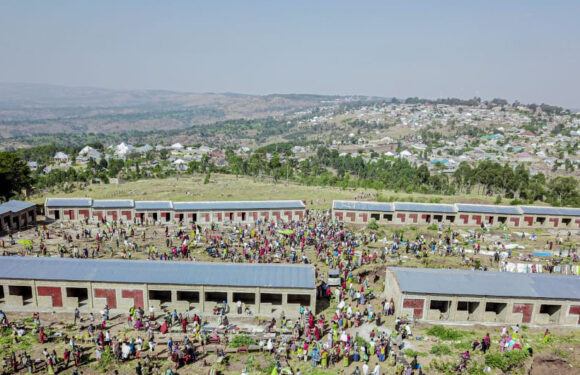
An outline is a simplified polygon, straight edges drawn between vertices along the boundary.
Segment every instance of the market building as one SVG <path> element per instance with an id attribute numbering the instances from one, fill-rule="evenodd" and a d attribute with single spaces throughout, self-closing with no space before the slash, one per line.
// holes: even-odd
<path id="1" fill-rule="evenodd" d="M 124 260 L 96 260 L 60 258 L 0 257 L 0 308 L 5 310 L 32 311 L 47 309 L 54 311 L 71 311 L 76 307 L 83 311 L 102 310 L 106 303 L 113 310 L 126 311 L 133 306 L 147 309 L 152 306 L 158 311 L 177 309 L 179 312 L 190 311 L 200 314 L 212 313 L 215 306 L 226 301 L 230 308 L 229 313 L 235 314 L 238 300 L 243 303 L 243 313 L 248 309 L 252 315 L 278 315 L 283 311 L 289 316 L 298 316 L 300 305 L 315 311 L 316 305 L 315 267 L 306 265 L 250 264 Z"/>
<path id="2" fill-rule="evenodd" d="M 367 225 L 373 220 L 380 224 L 403 225 L 425 225 L 445 223 L 450 226 L 505 226 L 509 228 L 542 228 L 551 229 L 576 230 L 580 229 L 580 208 L 567 208 L 536 206 L 509 206 L 470 204 L 441 204 L 398 202 L 386 203 L 378 202 L 350 201 L 334 200 L 332 210 L 333 218 L 346 224 Z"/>
<path id="3" fill-rule="evenodd" d="M 580 277 L 544 274 L 525 274 L 505 272 L 389 267 L 386 272 L 384 297 L 394 299 L 396 314 L 430 322 L 446 321 L 453 322 L 465 322 L 552 325 L 580 325 Z"/>
<path id="4" fill-rule="evenodd" d="M 12 200 L 0 204 L 0 233 L 10 233 L 36 224 L 36 205 L 33 203 L 16 200 Z"/>
<path id="5" fill-rule="evenodd" d="M 184 224 L 239 223 L 254 223 L 260 220 L 293 221 L 299 221 L 304 218 L 306 209 L 304 201 L 294 200 L 268 201 L 230 201 L 212 202 L 208 201 L 196 202 L 146 201 L 120 200 L 93 200 L 89 198 L 47 198 L 45 204 L 48 219 L 69 221 L 88 220 L 92 222 L 99 221 L 132 221 L 136 223 L 160 223 L 179 222 Z"/>

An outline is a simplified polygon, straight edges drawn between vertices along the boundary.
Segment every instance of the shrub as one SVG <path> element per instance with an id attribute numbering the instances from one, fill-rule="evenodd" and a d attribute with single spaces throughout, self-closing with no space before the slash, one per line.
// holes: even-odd
<path id="1" fill-rule="evenodd" d="M 430 353 L 436 355 L 449 355 L 452 353 L 450 348 L 446 345 L 436 345 L 431 348 Z"/>
<path id="2" fill-rule="evenodd" d="M 464 337 L 464 333 L 456 330 L 452 328 L 446 328 L 440 325 L 437 325 L 432 327 L 427 330 L 427 335 L 434 336 L 442 340 L 451 341 L 455 341 L 460 339 Z"/>
<path id="3" fill-rule="evenodd" d="M 405 349 L 403 352 L 404 355 L 411 358 L 417 356 L 425 356 L 426 354 L 427 353 L 418 352 L 412 349 Z"/>
<path id="4" fill-rule="evenodd" d="M 523 367 L 524 363 L 528 356 L 528 350 L 512 350 L 502 353 L 490 353 L 485 356 L 485 364 L 490 367 L 499 369 L 504 373 L 511 373 L 515 370 Z"/>
<path id="5" fill-rule="evenodd" d="M 232 348 L 245 347 L 247 347 L 251 345 L 256 345 L 256 341 L 249 336 L 245 335 L 237 335 L 233 337 L 228 346 Z"/>
<path id="6" fill-rule="evenodd" d="M 372 219 L 368 225 L 368 229 L 373 230 L 377 230 L 379 227 L 375 219 Z"/>
<path id="7" fill-rule="evenodd" d="M 430 224 L 427 228 L 427 230 L 437 230 L 438 228 L 436 224 L 434 223 Z"/>

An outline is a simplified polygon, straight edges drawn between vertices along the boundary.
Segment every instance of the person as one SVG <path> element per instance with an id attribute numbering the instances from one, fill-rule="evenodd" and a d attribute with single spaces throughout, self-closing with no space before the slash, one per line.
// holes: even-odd
<path id="1" fill-rule="evenodd" d="M 74 314 L 74 325 L 76 325 L 78 319 L 80 322 L 80 312 L 78 308 L 79 307 L 75 307 Z"/>
<path id="2" fill-rule="evenodd" d="M 372 374 L 373 375 L 381 375 L 381 372 L 380 365 L 377 363 Z"/>
<path id="3" fill-rule="evenodd" d="M 361 372 L 358 366 L 356 366 L 354 371 L 353 371 L 351 375 L 361 375 Z"/>
<path id="4" fill-rule="evenodd" d="M 141 362 L 138 362 L 136 368 L 135 367 L 136 375 L 143 375 Z"/>
<path id="5" fill-rule="evenodd" d="M 413 358 L 413 359 L 410 364 L 412 369 L 417 369 L 418 363 L 416 354 Z"/>
<path id="6" fill-rule="evenodd" d="M 362 367 L 363 371 L 363 375 L 368 375 L 369 371 L 369 365 L 366 363 L 364 363 Z"/>
<path id="7" fill-rule="evenodd" d="M 237 303 L 237 308 L 238 314 L 242 314 L 242 304 L 241 300 L 238 300 Z"/>

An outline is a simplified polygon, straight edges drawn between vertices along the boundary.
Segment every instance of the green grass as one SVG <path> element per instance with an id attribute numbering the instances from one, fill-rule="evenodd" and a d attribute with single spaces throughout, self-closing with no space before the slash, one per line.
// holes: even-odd
<path id="1" fill-rule="evenodd" d="M 428 335 L 433 336 L 445 341 L 454 341 L 462 339 L 465 335 L 465 333 L 461 331 L 456 330 L 452 328 L 446 328 L 440 325 L 436 325 L 428 329 L 427 332 Z"/>
<path id="2" fill-rule="evenodd" d="M 427 354 L 425 353 L 416 351 L 412 349 L 405 349 L 403 352 L 404 355 L 411 358 L 417 356 L 426 356 Z"/>
<path id="3" fill-rule="evenodd" d="M 251 345 L 256 345 L 257 343 L 254 339 L 249 336 L 245 335 L 235 335 L 229 343 L 228 346 L 232 348 L 247 347 Z"/>
<path id="4" fill-rule="evenodd" d="M 452 352 L 450 348 L 446 345 L 444 345 L 438 344 L 440 345 L 436 345 L 431 348 L 430 353 L 436 355 L 450 355 Z"/>
<path id="5" fill-rule="evenodd" d="M 174 177 L 163 179 L 150 179 L 126 182 L 120 185 L 91 184 L 88 188 L 75 190 L 69 193 L 60 192 L 52 193 L 46 192 L 36 195 L 31 199 L 36 203 L 43 204 L 46 197 L 90 197 L 96 199 L 127 199 L 188 201 L 211 200 L 223 201 L 242 200 L 286 200 L 291 199 L 306 200 L 310 208 L 318 209 L 327 209 L 331 207 L 332 200 L 354 200 L 358 194 L 363 193 L 374 194 L 376 190 L 359 188 L 355 189 L 342 189 L 338 187 L 329 187 L 309 186 L 291 183 L 287 184 L 283 181 L 276 183 L 266 180 L 261 181 L 250 177 L 218 174 L 213 172 L 209 183 L 204 184 L 205 175 L 197 174 L 193 176 Z M 437 196 L 418 194 L 408 194 L 402 193 L 396 196 L 399 201 L 427 201 L 436 198 L 443 203 L 453 203 L 457 201 L 476 201 L 489 203 L 489 197 L 464 195 L 456 196 Z M 386 194 L 390 192 L 385 190 L 380 192 Z"/>

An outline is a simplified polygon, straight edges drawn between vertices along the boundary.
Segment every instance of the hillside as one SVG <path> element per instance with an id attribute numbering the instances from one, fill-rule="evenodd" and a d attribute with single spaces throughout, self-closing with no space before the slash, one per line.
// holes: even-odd
<path id="1" fill-rule="evenodd" d="M 237 94 L 195 93 L 188 93 L 157 90 L 115 90 L 96 88 L 10 83 L 0 83 L 0 138 L 7 138 L 60 133 L 103 133 L 133 131 L 180 129 L 222 120 L 242 118 L 259 118 L 284 115 L 299 111 L 316 107 L 326 103 L 351 100 L 351 98 L 313 95 L 280 95 L 276 94 L 261 96 Z"/>

